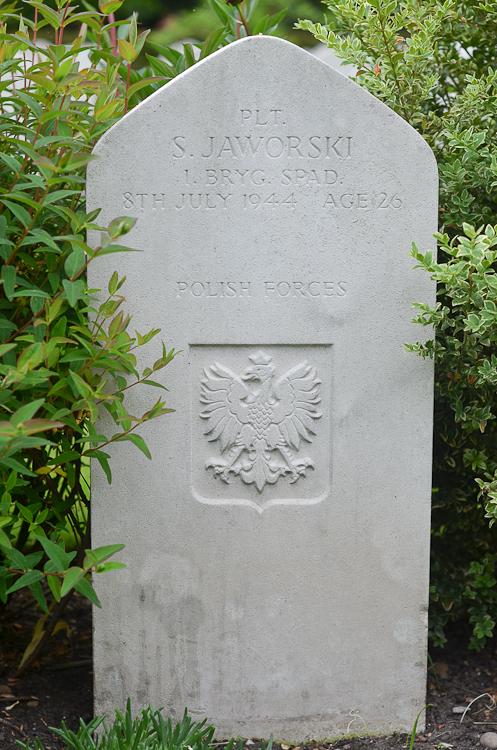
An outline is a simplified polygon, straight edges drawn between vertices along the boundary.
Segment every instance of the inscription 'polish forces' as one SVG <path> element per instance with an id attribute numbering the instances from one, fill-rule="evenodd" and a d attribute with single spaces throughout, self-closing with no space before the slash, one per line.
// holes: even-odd
<path id="1" fill-rule="evenodd" d="M 228 368 L 217 362 L 204 370 L 205 379 L 201 381 L 201 401 L 204 410 L 199 414 L 206 422 L 204 433 L 211 442 L 219 441 L 220 452 L 226 457 L 209 458 L 204 468 L 214 470 L 214 476 L 229 484 L 232 475 L 240 477 L 245 484 L 254 484 L 260 494 L 267 484 L 275 484 L 281 476 L 290 475 L 291 485 L 306 474 L 306 469 L 314 467 L 313 460 L 297 456 L 302 439 L 310 443 L 315 432 L 314 421 L 322 416 L 317 407 L 321 400 L 316 370 L 304 360 L 274 380 L 276 369 L 272 363 L 272 357 L 260 350 L 248 357 L 254 364 L 247 368 L 241 378 Z M 252 390 L 246 386 L 246 381 L 254 384 Z"/>
<path id="2" fill-rule="evenodd" d="M 283 280 L 277 281 L 253 282 L 217 281 L 203 281 L 197 280 L 192 282 L 182 281 L 176 281 L 176 295 L 178 299 L 186 296 L 190 296 L 198 299 L 202 297 L 213 298 L 250 298 L 261 295 L 265 298 L 304 298 L 308 299 L 342 297 L 346 297 L 346 281 L 335 282 L 331 281 L 312 281 L 308 282 Z"/>
<path id="3" fill-rule="evenodd" d="M 202 159 L 219 158 L 230 158 L 239 159 L 249 156 L 265 155 L 271 159 L 286 158 L 312 159 L 325 158 L 333 158 L 346 159 L 351 158 L 352 136 L 322 136 L 316 135 L 304 138 L 294 135 L 277 136 L 227 135 L 223 137 L 208 136 L 207 142 L 200 155 Z M 188 154 L 187 139 L 183 136 L 176 136 L 172 139 L 174 147 L 172 156 L 178 160 L 195 154 Z"/>

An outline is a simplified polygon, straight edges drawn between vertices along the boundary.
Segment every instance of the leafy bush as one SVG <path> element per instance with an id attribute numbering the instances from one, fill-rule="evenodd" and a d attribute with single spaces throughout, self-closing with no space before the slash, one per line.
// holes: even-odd
<path id="1" fill-rule="evenodd" d="M 117 217 L 107 228 L 97 226 L 98 211 L 86 214 L 84 198 L 84 167 L 93 157 L 90 152 L 100 136 L 153 85 L 164 83 L 166 79 L 131 81 L 129 59 L 143 43 L 147 32 L 138 36 L 135 18 L 126 24 L 129 41 L 121 40 L 114 55 L 110 31 L 116 28 L 105 16 L 121 4 L 114 1 L 102 4 L 102 13 L 79 12 L 60 1 L 55 11 L 39 2 L 30 3 L 35 9 L 35 21 L 26 23 L 11 5 L 1 7 L 0 16 L 1 120 L 4 146 L 0 156 L 0 245 L 1 267 L 0 328 L 0 598 L 5 606 L 11 593 L 27 585 L 44 613 L 21 663 L 21 672 L 34 660 L 55 627 L 74 588 L 100 605 L 87 575 L 123 567 L 122 563 L 106 562 L 123 544 L 91 550 L 88 523 L 90 458 L 98 460 L 111 482 L 107 445 L 128 439 L 150 458 L 147 447 L 135 428 L 170 411 L 159 398 L 143 416 L 135 417 L 126 412 L 126 390 L 145 384 L 165 388 L 150 378 L 174 358 L 174 350 L 163 349 L 155 364 L 140 374 L 136 368 L 135 350 L 149 342 L 159 331 L 128 334 L 130 319 L 123 311 L 122 280 L 115 273 L 108 282 L 108 298 L 95 310 L 85 278 L 87 265 L 97 256 L 131 249 L 118 244 L 121 237 L 130 230 L 135 221 Z M 102 435 L 96 426 L 100 405 L 108 409 L 116 425 L 115 435 Z M 94 251 L 84 241 L 88 229 L 100 229 L 104 234 L 103 244 Z M 64 28 L 76 21 L 82 29 L 71 45 L 62 44 Z M 86 33 L 92 53 L 92 63 L 81 63 Z M 6 24 L 16 21 L 19 27 L 9 34 Z M 47 33 L 54 38 L 51 44 L 39 38 Z M 112 57 L 104 66 L 102 56 Z"/>
<path id="2" fill-rule="evenodd" d="M 436 154 L 440 175 L 439 263 L 415 247 L 412 254 L 421 266 L 438 281 L 438 302 L 434 310 L 417 303 L 419 324 L 436 326 L 435 342 L 410 348 L 423 356 L 435 357 L 434 497 L 432 523 L 432 574 L 430 620 L 430 637 L 437 646 L 446 642 L 444 627 L 449 619 L 463 618 L 473 628 L 469 646 L 480 650 L 493 632 L 497 616 L 496 567 L 496 535 L 484 518 L 497 519 L 497 326 L 497 295 L 495 221 L 497 201 L 497 79 L 495 49 L 497 10 L 494 4 L 483 2 L 396 0 L 339 0 L 332 5 L 333 21 L 323 25 L 301 20 L 298 27 L 310 31 L 358 69 L 357 81 L 396 111 L 423 135 Z"/>

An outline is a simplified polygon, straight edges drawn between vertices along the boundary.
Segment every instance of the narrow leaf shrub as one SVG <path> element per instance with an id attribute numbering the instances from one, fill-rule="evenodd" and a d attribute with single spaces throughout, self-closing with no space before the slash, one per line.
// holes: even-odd
<path id="1" fill-rule="evenodd" d="M 417 323 L 436 326 L 435 341 L 409 348 L 422 356 L 434 357 L 436 366 L 430 636 L 435 645 L 444 645 L 447 620 L 461 619 L 470 626 L 470 648 L 481 649 L 493 632 L 497 618 L 496 566 L 497 556 L 495 527 L 490 528 L 497 517 L 497 287 L 495 246 L 497 195 L 497 61 L 495 51 L 497 8 L 492 2 L 394 0 L 338 0 L 329 4 L 331 20 L 323 25 L 301 20 L 298 27 L 309 31 L 358 69 L 356 81 L 390 106 L 422 134 L 434 151 L 440 171 L 439 263 L 421 248 L 413 248 L 413 257 L 438 283 L 438 303 L 432 310 L 417 299 Z"/>
<path id="2" fill-rule="evenodd" d="M 119 243 L 135 221 L 118 217 L 107 227 L 98 226 L 98 212 L 85 213 L 85 166 L 93 157 L 91 151 L 98 138 L 130 107 L 136 104 L 150 82 L 143 76 L 139 86 L 131 82 L 126 60 L 113 50 L 112 30 L 116 28 L 106 14 L 120 6 L 119 2 L 107 3 L 102 12 L 79 12 L 67 3 L 58 3 L 55 10 L 36 1 L 34 22 L 25 22 L 12 5 L 0 6 L 0 120 L 2 131 L 0 168 L 0 599 L 4 607 L 14 591 L 27 586 L 44 613 L 20 665 L 21 671 L 31 664 L 52 632 L 69 597 L 76 590 L 100 605 L 87 574 L 107 572 L 125 566 L 107 560 L 124 546 L 120 543 L 91 551 L 88 524 L 90 459 L 98 461 L 111 482 L 108 445 L 126 439 L 151 458 L 137 427 L 170 411 L 161 399 L 152 402 L 145 415 L 131 416 L 126 409 L 126 392 L 145 383 L 164 389 L 153 377 L 176 356 L 163 345 L 154 365 L 141 372 L 137 369 L 136 351 L 157 335 L 159 330 L 129 333 L 130 318 L 124 311 L 123 283 L 115 273 L 107 281 L 108 293 L 104 302 L 95 309 L 92 291 L 86 285 L 86 269 L 95 257 L 131 249 Z M 114 434 L 102 434 L 96 426 L 99 408 L 107 408 L 115 423 Z M 137 35 L 135 17 L 125 27 L 136 51 L 143 43 L 146 32 Z M 102 245 L 93 251 L 85 241 L 89 229 L 101 230 Z M 71 44 L 64 44 L 64 28 L 76 22 L 79 33 Z"/>
<path id="3" fill-rule="evenodd" d="M 162 716 L 162 709 L 154 711 L 150 705 L 133 718 L 129 698 L 126 710 L 122 715 L 117 709 L 114 723 L 107 727 L 105 716 L 96 717 L 87 725 L 81 718 L 78 733 L 73 732 L 62 722 L 61 728 L 50 728 L 65 744 L 67 750 L 182 750 L 186 748 L 193 750 L 205 750 L 209 747 L 217 747 L 213 738 L 215 730 L 212 725 L 206 726 L 207 719 L 195 724 L 186 709 L 182 720 L 173 727 L 170 717 L 165 722 Z M 28 741 L 24 743 L 18 741 L 18 745 L 26 750 L 46 750 L 37 737 L 33 745 Z M 234 740 L 226 744 L 226 750 L 231 750 Z"/>

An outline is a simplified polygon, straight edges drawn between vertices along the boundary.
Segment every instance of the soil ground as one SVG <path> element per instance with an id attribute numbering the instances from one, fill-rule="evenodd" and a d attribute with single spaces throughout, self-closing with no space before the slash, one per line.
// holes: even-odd
<path id="1" fill-rule="evenodd" d="M 11 693 L 0 697 L 0 750 L 19 747 L 14 740 L 25 742 L 38 736 L 46 750 L 61 750 L 66 746 L 48 727 L 60 727 L 62 721 L 73 730 L 77 729 L 80 717 L 87 723 L 92 717 L 91 618 L 91 609 L 83 597 L 75 596 L 66 610 L 65 617 L 70 632 L 63 630 L 53 639 L 45 655 L 41 657 L 32 670 L 19 680 L 10 679 L 29 638 L 29 630 L 34 628 L 38 615 L 19 598 L 13 618 L 4 617 L 0 634 L 0 694 L 7 687 Z M 440 749 L 467 750 L 479 745 L 480 736 L 486 732 L 497 732 L 497 652 L 493 642 L 481 653 L 467 650 L 468 638 L 454 631 L 444 649 L 431 649 L 437 675 L 430 668 L 428 676 L 426 703 L 435 704 L 427 710 L 426 730 L 415 739 L 418 750 Z M 385 737 L 363 737 L 322 744 L 310 742 L 301 746 L 298 750 L 396 750 L 406 747 L 408 738 L 404 733 Z M 453 707 L 466 707 L 483 693 L 489 693 L 470 706 L 461 724 L 461 715 L 453 712 Z M 260 742 L 255 738 L 244 738 L 244 750 L 259 750 Z M 350 730 L 358 728 L 361 722 L 358 718 Z"/>

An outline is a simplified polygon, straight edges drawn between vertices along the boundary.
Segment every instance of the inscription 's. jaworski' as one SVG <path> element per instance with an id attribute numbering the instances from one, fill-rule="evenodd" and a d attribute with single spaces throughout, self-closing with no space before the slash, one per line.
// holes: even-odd
<path id="1" fill-rule="evenodd" d="M 351 158 L 352 136 L 322 136 L 316 135 L 305 138 L 296 135 L 268 136 L 240 135 L 208 136 L 205 144 L 198 154 L 189 153 L 188 139 L 180 135 L 173 137 L 172 142 L 174 146 L 173 157 L 177 159 L 198 156 L 203 159 L 221 159 L 230 158 L 238 160 L 248 157 L 264 156 L 272 160 L 283 158 L 308 159 L 331 158 L 346 159 Z"/>
<path id="2" fill-rule="evenodd" d="M 303 360 L 277 378 L 271 356 L 260 350 L 248 356 L 252 363 L 240 377 L 224 365 L 216 362 L 204 370 L 205 377 L 201 382 L 201 396 L 202 410 L 199 416 L 206 421 L 204 432 L 210 442 L 218 442 L 221 455 L 208 459 L 205 465 L 206 471 L 213 469 L 214 476 L 229 485 L 233 476 L 238 476 L 247 485 L 253 484 L 261 494 L 267 484 L 275 484 L 281 476 L 289 476 L 290 484 L 305 477 L 307 469 L 314 468 L 314 462 L 308 457 L 299 456 L 302 440 L 311 443 L 315 434 L 314 422 L 322 416 L 318 409 L 321 400 L 316 369 Z"/>

